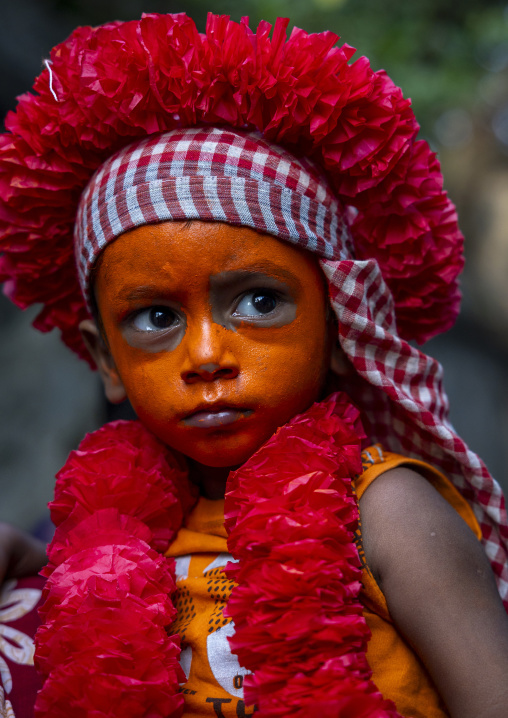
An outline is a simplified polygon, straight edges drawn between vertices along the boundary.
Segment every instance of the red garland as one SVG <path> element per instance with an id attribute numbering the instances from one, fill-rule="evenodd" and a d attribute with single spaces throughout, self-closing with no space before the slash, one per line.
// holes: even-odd
<path id="1" fill-rule="evenodd" d="M 399 718 L 392 702 L 384 700 L 372 683 L 365 653 L 369 634 L 358 599 L 361 570 L 352 535 L 359 516 L 349 477 L 361 471 L 360 446 L 362 431 L 358 413 L 340 393 L 313 407 L 281 429 L 240 469 L 230 475 L 226 500 L 226 526 L 229 533 L 228 546 L 239 563 L 229 565 L 227 572 L 237 583 L 226 609 L 237 627 L 231 643 L 242 664 L 254 672 L 246 680 L 245 701 L 257 704 L 266 718 L 296 715 L 303 717 Z M 36 666 L 47 678 L 35 704 L 37 718 L 113 718 L 175 718 L 183 712 L 183 698 L 178 686 L 185 678 L 178 664 L 179 638 L 165 633 L 176 615 L 170 596 L 175 590 L 173 564 L 153 549 L 165 550 L 195 500 L 181 466 L 161 443 L 138 422 L 115 422 L 86 437 L 58 476 L 52 516 L 58 528 L 50 548 L 43 612 L 45 623 L 36 635 Z"/>
<path id="2" fill-rule="evenodd" d="M 312 718 L 336 718 L 342 716 L 395 718 L 398 714 L 392 702 L 384 700 L 370 679 L 371 673 L 365 655 L 369 633 L 359 600 L 361 569 L 353 537 L 358 521 L 357 503 L 351 486 L 351 477 L 361 473 L 360 442 L 364 435 L 358 411 L 342 393 L 318 404 L 280 429 L 243 467 L 230 476 L 231 489 L 226 496 L 225 524 L 229 534 L 228 548 L 239 563 L 227 565 L 227 575 L 238 584 L 234 589 L 225 611 L 235 622 L 235 634 L 229 643 L 241 664 L 254 672 L 244 678 L 245 702 L 260 707 L 260 716 L 285 718 L 290 715 Z"/>
<path id="3" fill-rule="evenodd" d="M 83 718 L 104 716 L 166 718 L 181 716 L 183 699 L 178 684 L 186 679 L 179 665 L 179 636 L 167 636 L 166 630 L 177 614 L 170 598 L 175 589 L 172 563 L 160 554 L 174 537 L 194 499 L 188 491 L 186 474 L 165 447 L 138 422 L 115 422 L 86 437 L 59 473 L 51 513 L 57 529 L 49 550 L 49 563 L 43 572 L 48 578 L 41 614 L 45 622 L 36 635 L 36 667 L 47 679 L 37 698 L 35 715 L 50 718 Z"/>
<path id="4" fill-rule="evenodd" d="M 227 125 L 261 132 L 267 139 L 314 160 L 325 170 L 343 205 L 354 205 L 359 211 L 351 227 L 357 259 L 376 258 L 395 299 L 398 330 L 403 338 L 423 341 L 453 325 L 460 304 L 457 277 L 462 267 L 462 240 L 453 206 L 443 191 L 439 164 L 425 141 L 414 141 L 419 129 L 408 101 L 384 72 L 373 72 L 365 57 L 348 64 L 355 50 L 347 45 L 333 47 L 339 38 L 331 32 L 310 35 L 296 28 L 286 41 L 287 20 L 277 19 L 270 39 L 271 24 L 262 21 L 254 34 L 245 22 L 236 23 L 223 16 L 209 15 L 205 35 L 199 34 L 193 21 L 185 15 L 146 14 L 141 20 L 80 28 L 51 52 L 51 62 L 34 83 L 35 94 L 26 93 L 6 119 L 7 132 L 0 137 L 0 278 L 10 299 L 23 308 L 38 302 L 45 304 L 34 325 L 44 332 L 59 326 L 64 342 L 83 357 L 88 356 L 76 326 L 88 314 L 79 289 L 73 257 L 72 232 L 78 200 L 92 173 L 114 152 L 134 140 L 156 132 L 201 124 Z"/>

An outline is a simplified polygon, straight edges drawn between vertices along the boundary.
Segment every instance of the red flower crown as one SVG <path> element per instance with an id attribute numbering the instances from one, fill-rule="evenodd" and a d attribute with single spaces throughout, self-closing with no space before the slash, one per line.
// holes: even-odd
<path id="1" fill-rule="evenodd" d="M 347 64 L 355 50 L 347 45 L 335 47 L 338 37 L 330 32 L 310 35 L 296 28 L 286 41 L 287 20 L 278 19 L 274 26 L 262 21 L 254 34 L 245 21 L 238 24 L 223 16 L 209 15 L 205 34 L 199 34 L 193 21 L 185 15 L 146 14 L 138 21 L 108 23 L 96 28 L 78 28 L 69 39 L 54 48 L 44 70 L 34 83 L 35 94 L 21 95 L 17 109 L 6 117 L 7 132 L 0 137 L 0 281 L 5 281 L 5 294 L 21 308 L 40 302 L 44 305 L 33 325 L 44 332 L 59 326 L 63 341 L 82 357 L 88 357 L 78 330 L 78 321 L 89 316 L 77 280 L 72 244 L 72 231 L 79 197 L 94 171 L 116 150 L 147 134 L 200 124 L 227 125 L 256 131 L 297 155 L 306 155 L 323 168 L 342 203 L 355 208 L 351 229 L 357 259 L 376 258 L 395 299 L 398 330 L 402 337 L 422 342 L 453 325 L 461 299 L 456 279 L 462 267 L 462 243 L 453 206 L 443 191 L 439 163 L 425 141 L 416 141 L 418 127 L 409 102 L 383 71 L 373 72 L 366 57 Z"/>

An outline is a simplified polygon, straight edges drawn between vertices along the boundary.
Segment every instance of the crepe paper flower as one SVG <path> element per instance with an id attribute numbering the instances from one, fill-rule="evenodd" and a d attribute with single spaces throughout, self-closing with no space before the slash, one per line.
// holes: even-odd
<path id="1" fill-rule="evenodd" d="M 36 667 L 47 678 L 37 698 L 35 714 L 39 716 L 67 716 L 72 708 L 72 716 L 124 716 L 176 717 L 182 713 L 183 699 L 178 686 L 185 678 L 179 663 L 179 637 L 167 633 L 177 614 L 171 599 L 175 589 L 174 562 L 162 556 L 195 499 L 182 467 L 163 445 L 138 422 L 113 422 L 85 438 L 78 451 L 72 452 L 67 463 L 58 476 L 52 513 L 57 529 L 48 550 L 49 563 L 43 572 L 48 578 L 44 590 L 45 601 L 40 611 L 44 623 L 36 634 Z"/>
<path id="2" fill-rule="evenodd" d="M 360 442 L 364 435 L 359 419 L 359 412 L 350 405 L 344 395 L 333 395 L 330 401 L 315 405 L 283 427 L 240 468 L 230 476 L 230 490 L 226 493 L 225 520 L 229 533 L 228 547 L 238 563 L 230 563 L 226 568 L 227 577 L 237 582 L 224 612 L 234 620 L 235 633 L 229 640 L 232 652 L 238 656 L 241 665 L 252 672 L 244 677 L 245 702 L 259 706 L 260 716 L 287 716 L 288 712 L 311 718 L 318 711 L 326 716 L 398 716 L 394 703 L 384 700 L 370 680 L 371 672 L 365 657 L 369 632 L 358 600 L 361 571 L 353 536 L 358 523 L 358 510 L 350 479 L 361 472 Z"/>

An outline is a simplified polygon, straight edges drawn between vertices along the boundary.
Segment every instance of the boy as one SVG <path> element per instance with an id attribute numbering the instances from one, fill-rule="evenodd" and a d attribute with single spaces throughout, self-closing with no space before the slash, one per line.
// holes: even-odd
<path id="1" fill-rule="evenodd" d="M 486 471 L 446 425 L 438 366 L 398 337 L 396 328 L 418 338 L 449 325 L 456 299 L 459 241 L 452 210 L 440 188 L 434 161 L 424 144 L 413 142 L 416 129 L 408 105 L 389 81 L 361 63 L 348 67 L 349 49 L 333 50 L 328 36 L 293 35 L 283 51 L 280 23 L 270 45 L 264 25 L 253 40 L 246 27 L 212 16 L 204 39 L 184 16 L 147 16 L 140 22 L 79 31 L 56 52 L 37 86 L 42 101 L 30 98 L 8 125 L 17 138 L 3 136 L 4 176 L 22 166 L 30 178 L 9 183 L 32 208 L 30 218 L 13 195 L 3 208 L 11 229 L 2 268 L 12 297 L 22 301 L 24 274 L 40 273 L 49 251 L 56 274 L 44 321 L 60 325 L 65 340 L 81 351 L 76 324 L 100 372 L 110 401 L 130 400 L 142 425 L 112 425 L 86 440 L 61 473 L 52 512 L 59 529 L 50 550 L 45 623 L 38 636 L 37 666 L 48 677 L 37 701 L 38 715 L 135 715 L 180 715 L 183 701 L 176 685 L 183 682 L 184 716 L 252 714 L 254 702 L 266 715 L 396 715 L 393 704 L 381 698 L 370 681 L 365 651 L 378 688 L 407 716 L 503 716 L 507 699 L 508 623 L 487 561 L 474 534 L 481 535 L 471 507 L 436 467 L 446 468 L 473 505 L 499 564 L 503 555 L 492 508 L 494 492 Z M 90 314 L 75 296 L 70 310 L 67 266 L 69 218 L 81 286 Z M 361 596 L 351 531 L 357 519 L 349 479 L 354 478 L 362 520 L 356 543 L 364 563 Z M 153 549 L 175 559 L 177 586 L 176 612 L 166 598 L 172 587 L 168 565 Z M 148 99 L 135 94 L 143 57 L 152 83 Z M 334 390 L 345 390 L 361 406 L 367 439 L 347 401 Z M 396 235 L 403 248 L 403 264 L 382 243 Z M 296 90 L 306 102 L 291 104 L 287 88 L 289 63 Z M 292 153 L 252 131 L 253 126 L 291 146 Z M 421 298 L 416 286 L 431 275 L 430 297 Z M 178 639 L 163 630 L 173 621 L 183 648 L 178 669 Z M 357 145 L 350 118 L 363 116 Z M 32 282 L 40 301 L 48 282 Z M 26 252 L 16 268 L 8 252 Z M 36 147 L 48 131 L 52 149 Z M 433 462 L 390 453 L 387 446 Z M 381 275 L 380 266 L 389 277 L 396 304 Z M 128 84 L 128 103 L 115 96 Z M 416 226 L 422 227 L 426 242 L 419 246 Z M 398 216 L 395 230 L 382 218 Z M 353 110 L 339 94 L 347 88 Z M 198 74 L 210 66 L 213 81 Z M 241 56 L 245 74 L 234 75 Z M 362 441 L 363 469 L 356 452 Z M 83 192 L 93 164 L 97 170 Z"/>

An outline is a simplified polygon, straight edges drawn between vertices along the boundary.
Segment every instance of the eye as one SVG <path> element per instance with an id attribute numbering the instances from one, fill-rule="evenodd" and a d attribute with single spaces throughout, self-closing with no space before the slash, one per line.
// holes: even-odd
<path id="1" fill-rule="evenodd" d="M 234 313 L 235 316 L 261 316 L 269 314 L 275 310 L 279 303 L 279 299 L 277 293 L 269 290 L 256 290 L 247 293 L 243 296 L 238 304 Z"/>
<path id="2" fill-rule="evenodd" d="M 150 332 L 162 331 L 173 327 L 178 324 L 178 318 L 174 311 L 168 307 L 162 306 L 155 306 L 138 312 L 134 317 L 132 321 L 133 326 L 139 331 Z"/>

